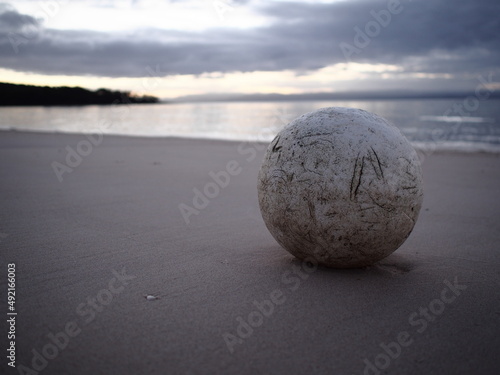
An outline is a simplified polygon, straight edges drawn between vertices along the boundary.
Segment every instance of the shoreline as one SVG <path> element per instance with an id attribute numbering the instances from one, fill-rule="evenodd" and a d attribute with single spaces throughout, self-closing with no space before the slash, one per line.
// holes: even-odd
<path id="1" fill-rule="evenodd" d="M 106 133 L 100 133 L 105 137 L 111 137 L 131 139 L 168 140 L 168 139 L 218 142 L 233 143 L 235 144 L 246 143 L 266 145 L 272 141 L 262 141 L 250 139 L 228 139 L 213 137 L 190 136 L 168 135 L 163 136 L 151 135 L 135 135 Z M 485 144 L 481 143 L 482 147 L 468 149 L 464 148 L 452 148 L 454 147 L 433 149 L 432 144 L 426 145 L 420 145 L 424 142 L 410 142 L 419 155 L 424 154 L 425 157 L 434 154 L 446 155 L 447 154 L 473 154 L 500 155 L 500 146 L 494 147 L 490 144 Z M 0 127 L 0 134 L 7 133 L 16 133 L 30 135 L 47 135 L 76 136 L 82 136 L 91 135 L 96 133 L 67 132 L 57 131 L 45 131 L 43 130 L 35 131 L 31 129 L 27 130 L 20 130 L 12 128 L 5 129 Z"/>

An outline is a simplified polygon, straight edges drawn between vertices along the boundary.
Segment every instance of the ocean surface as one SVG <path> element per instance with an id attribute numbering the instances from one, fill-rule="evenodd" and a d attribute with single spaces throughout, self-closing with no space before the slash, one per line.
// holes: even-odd
<path id="1" fill-rule="evenodd" d="M 159 137 L 167 136 L 235 140 L 270 141 L 281 128 L 296 117 L 319 108 L 334 106 L 360 108 L 380 115 L 399 127 L 404 135 L 419 149 L 443 150 L 480 151 L 500 153 L 500 99 L 481 100 L 470 98 L 461 100 L 436 99 L 420 100 L 345 101 L 244 102 L 184 103 L 144 105 L 94 106 L 72 107 L 0 107 L 0 129 L 7 130 L 73 133 L 98 133 L 134 136 Z"/>

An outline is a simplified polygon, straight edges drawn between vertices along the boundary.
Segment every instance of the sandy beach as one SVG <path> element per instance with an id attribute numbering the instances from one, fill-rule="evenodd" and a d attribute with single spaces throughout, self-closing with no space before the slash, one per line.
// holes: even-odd
<path id="1" fill-rule="evenodd" d="M 15 264 L 15 368 L 9 366 L 7 334 L 11 325 L 4 316 L 1 328 L 1 374 L 401 374 L 498 374 L 500 339 L 500 154 L 435 153 L 424 158 L 424 204 L 414 231 L 398 251 L 370 268 L 350 270 L 334 270 L 300 263 L 278 245 L 264 226 L 257 203 L 256 180 L 265 146 L 258 144 L 209 140 L 109 136 L 89 138 L 85 135 L 0 132 L 0 241 L 2 313 L 7 313 L 6 299 L 8 264 Z"/>

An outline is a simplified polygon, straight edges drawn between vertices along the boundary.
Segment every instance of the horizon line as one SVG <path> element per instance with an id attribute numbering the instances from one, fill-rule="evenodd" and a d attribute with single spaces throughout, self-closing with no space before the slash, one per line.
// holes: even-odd
<path id="1" fill-rule="evenodd" d="M 181 96 L 173 98 L 161 98 L 159 102 L 166 103 L 197 102 L 232 102 L 255 101 L 298 101 L 302 100 L 306 101 L 311 100 L 376 100 L 421 99 L 449 99 L 466 98 L 471 95 L 474 96 L 474 91 L 421 91 L 399 90 L 389 90 L 378 92 L 369 91 L 363 92 L 324 92 L 320 93 L 316 92 L 288 94 L 274 93 L 253 93 L 249 94 L 239 93 L 217 93 L 195 94 Z M 500 93 L 496 91 L 491 91 L 490 99 L 500 98 Z"/>

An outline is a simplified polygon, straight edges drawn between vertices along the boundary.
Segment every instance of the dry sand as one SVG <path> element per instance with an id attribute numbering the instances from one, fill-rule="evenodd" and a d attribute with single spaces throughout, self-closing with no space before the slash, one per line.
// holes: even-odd
<path id="1" fill-rule="evenodd" d="M 0 239 L 2 312 L 0 373 L 15 374 L 19 372 L 7 365 L 6 280 L 8 263 L 16 263 L 16 365 L 33 369 L 33 364 L 47 374 L 364 374 L 496 374 L 500 365 L 500 259 L 500 156 L 483 154 L 433 154 L 424 161 L 425 198 L 420 217 L 411 236 L 396 253 L 368 269 L 348 270 L 318 269 L 306 274 L 301 264 L 277 245 L 263 224 L 257 204 L 256 179 L 263 152 L 248 144 L 205 140 L 132 138 L 108 136 L 59 183 L 50 163 L 65 163 L 66 145 L 75 149 L 87 136 L 2 132 L 0 136 Z M 186 224 L 179 210 L 179 204 L 193 205 L 193 188 L 202 190 L 212 179 L 208 173 L 224 170 L 232 160 L 233 174 L 228 185 Z M 149 300 L 143 297 L 149 294 L 160 298 Z"/>

